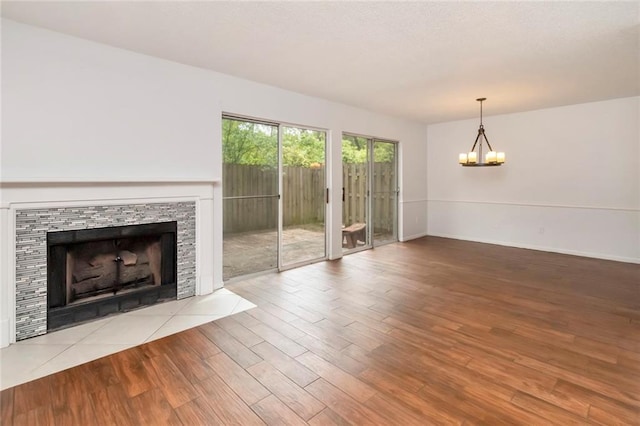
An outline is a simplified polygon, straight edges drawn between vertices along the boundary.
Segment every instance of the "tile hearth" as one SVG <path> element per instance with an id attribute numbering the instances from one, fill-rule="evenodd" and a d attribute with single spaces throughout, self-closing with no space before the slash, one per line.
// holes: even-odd
<path id="1" fill-rule="evenodd" d="M 223 288 L 205 296 L 195 296 L 190 298 L 168 302 L 110 317 L 36 337 L 20 341 L 0 350 L 0 390 L 20 384 L 114 353 L 230 315 L 250 309 L 256 305 Z"/>

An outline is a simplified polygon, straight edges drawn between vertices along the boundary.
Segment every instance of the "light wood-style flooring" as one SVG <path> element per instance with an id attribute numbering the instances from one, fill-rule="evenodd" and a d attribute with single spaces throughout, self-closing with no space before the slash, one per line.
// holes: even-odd
<path id="1" fill-rule="evenodd" d="M 393 244 L 350 255 L 338 261 L 320 263 L 278 274 L 270 274 L 229 285 L 228 289 L 257 304 L 257 308 L 0 392 L 0 425 L 86 425 L 309 424 L 314 425 L 539 424 L 640 424 L 640 265 L 629 264 L 429 237 L 405 243 Z"/>

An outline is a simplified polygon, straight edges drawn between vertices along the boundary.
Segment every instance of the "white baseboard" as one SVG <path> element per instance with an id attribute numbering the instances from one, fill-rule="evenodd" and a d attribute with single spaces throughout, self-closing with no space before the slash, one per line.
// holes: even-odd
<path id="1" fill-rule="evenodd" d="M 520 248 L 571 255 L 608 260 L 623 262 L 628 263 L 640 264 L 640 258 L 633 258 L 618 256 L 614 256 L 602 253 L 585 252 L 581 251 L 565 249 L 553 247 L 538 246 L 524 243 L 497 241 L 499 240 L 481 239 L 471 238 L 458 235 L 454 235 L 434 233 L 430 233 L 428 236 L 440 237 L 460 240 L 477 242 L 511 247 Z"/>
<path id="2" fill-rule="evenodd" d="M 415 234 L 408 236 L 403 236 L 400 240 L 401 242 L 405 242 L 411 240 L 427 236 L 430 235 L 426 232 L 422 232 L 422 233 Z"/>
<path id="3" fill-rule="evenodd" d="M 4 319 L 0 320 L 0 348 L 3 348 L 9 346 L 10 340 L 10 323 L 9 319 Z"/>

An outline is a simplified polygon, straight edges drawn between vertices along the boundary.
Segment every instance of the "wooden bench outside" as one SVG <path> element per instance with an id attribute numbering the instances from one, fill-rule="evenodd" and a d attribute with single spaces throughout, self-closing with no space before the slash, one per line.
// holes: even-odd
<path id="1" fill-rule="evenodd" d="M 343 243 L 343 247 L 350 248 L 356 248 L 358 240 L 366 243 L 366 225 L 362 223 L 355 223 L 342 229 Z M 346 244 L 344 243 L 346 238 Z"/>

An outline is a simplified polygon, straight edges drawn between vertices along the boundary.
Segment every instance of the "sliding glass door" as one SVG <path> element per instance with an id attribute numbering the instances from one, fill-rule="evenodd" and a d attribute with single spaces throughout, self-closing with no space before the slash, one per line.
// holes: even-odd
<path id="1" fill-rule="evenodd" d="M 317 130 L 234 117 L 224 116 L 223 121 L 223 280 L 268 270 L 283 269 L 326 258 L 325 211 L 326 207 L 325 158 L 326 132 Z"/>
<path id="2" fill-rule="evenodd" d="M 223 279 L 269 270 L 278 267 L 278 204 L 279 200 L 278 181 L 278 126 L 272 123 L 259 122 L 225 118 L 223 122 Z"/>
<path id="3" fill-rule="evenodd" d="M 281 269 L 326 257 L 325 215 L 326 205 L 325 153 L 326 147 L 326 132 L 303 128 L 282 126 L 282 202 Z"/>
<path id="4" fill-rule="evenodd" d="M 370 178 L 370 145 L 368 139 L 360 136 L 343 135 L 342 145 L 343 193 L 342 225 L 343 251 L 349 251 L 359 248 L 366 248 L 371 247 L 370 229 Z"/>
<path id="5" fill-rule="evenodd" d="M 355 135 L 344 134 L 342 139 L 343 179 L 343 219 L 342 240 L 343 252 L 350 252 L 392 242 L 397 241 L 397 211 L 398 193 L 397 170 L 397 143 Z"/>
<path id="6" fill-rule="evenodd" d="M 397 222 L 398 188 L 396 168 L 397 162 L 397 144 L 392 142 L 373 139 L 373 154 L 372 201 L 373 239 L 376 245 L 397 241 Z"/>

